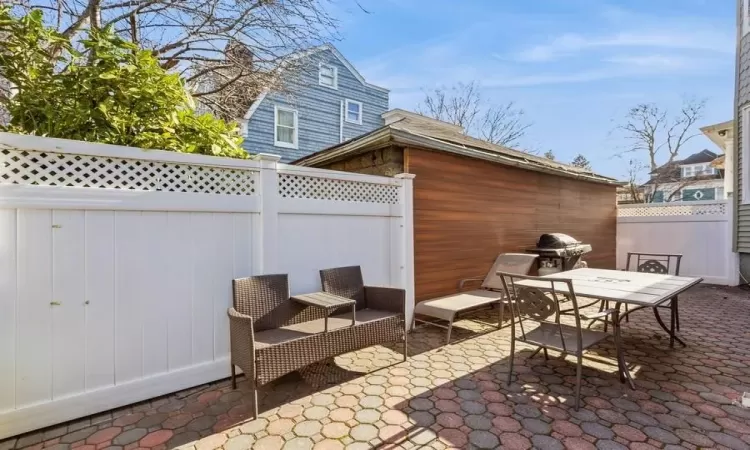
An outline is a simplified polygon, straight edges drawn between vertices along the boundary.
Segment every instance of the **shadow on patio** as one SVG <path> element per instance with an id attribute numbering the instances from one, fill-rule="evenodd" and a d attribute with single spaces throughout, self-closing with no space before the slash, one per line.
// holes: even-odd
<path id="1" fill-rule="evenodd" d="M 399 354 L 385 347 L 373 347 L 337 358 L 337 365 L 350 371 L 342 383 L 316 389 L 291 375 L 261 390 L 261 417 L 249 421 L 250 399 L 243 381 L 236 392 L 224 381 L 39 432 L 0 444 L 2 450 L 27 446 L 82 449 L 147 447 L 154 448 L 238 449 L 307 448 L 323 449 L 410 448 L 426 445 L 430 448 L 603 448 L 717 448 L 750 449 L 750 411 L 731 404 L 744 391 L 750 391 L 750 336 L 742 330 L 750 321 L 750 301 L 745 290 L 700 286 L 681 297 L 682 334 L 689 347 L 671 349 L 649 311 L 636 312 L 624 329 L 626 359 L 632 365 L 637 388 L 634 392 L 618 382 L 612 341 L 605 341 L 585 357 L 581 409 L 577 412 L 572 408 L 575 362 L 561 359 L 551 352 L 549 362 L 540 355 L 528 360 L 529 351 L 520 346 L 516 356 L 515 383 L 506 388 L 509 329 L 478 335 L 443 348 L 444 330 L 421 326 L 410 336 L 411 358 L 399 363 Z M 472 335 L 473 323 L 463 320 L 455 332 L 458 340 Z M 355 372 L 377 369 L 363 376 Z"/>

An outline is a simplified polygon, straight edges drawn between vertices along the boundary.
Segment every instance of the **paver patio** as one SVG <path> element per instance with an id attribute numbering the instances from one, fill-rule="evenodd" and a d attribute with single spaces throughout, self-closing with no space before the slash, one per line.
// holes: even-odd
<path id="1" fill-rule="evenodd" d="M 624 347 L 638 388 L 633 392 L 617 379 L 614 346 L 610 340 L 585 358 L 582 406 L 578 413 L 572 408 L 575 364 L 550 352 L 549 362 L 540 356 L 527 360 L 528 348 L 516 354 L 516 382 L 506 388 L 509 329 L 472 337 L 477 325 L 468 321 L 456 322 L 455 337 L 470 337 L 443 348 L 444 330 L 421 326 L 410 337 L 410 360 L 401 363 L 399 354 L 385 347 L 373 347 L 337 358 L 339 376 L 348 378 L 336 385 L 313 388 L 294 375 L 260 390 L 261 416 L 249 421 L 251 406 L 247 383 L 232 391 L 227 380 L 0 442 L 0 450 L 27 448 L 131 449 L 138 448 L 252 449 L 467 448 L 617 449 L 684 448 L 717 448 L 750 449 L 750 410 L 732 404 L 744 391 L 750 391 L 750 291 L 699 285 L 680 298 L 680 321 L 688 348 L 669 349 L 667 336 L 660 330 L 650 311 L 638 311 L 624 327 Z M 495 314 L 480 313 L 489 322 Z M 368 371 L 383 367 L 363 376 L 356 371 Z"/>

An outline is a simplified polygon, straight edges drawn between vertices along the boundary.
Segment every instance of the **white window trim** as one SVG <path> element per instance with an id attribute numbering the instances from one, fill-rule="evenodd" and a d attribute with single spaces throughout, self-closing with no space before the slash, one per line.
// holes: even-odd
<path id="1" fill-rule="evenodd" d="M 319 65 L 319 85 L 329 88 L 337 90 L 338 88 L 338 72 L 337 67 L 331 64 L 321 63 Z M 322 83 L 322 69 L 324 66 L 332 69 L 333 77 L 333 84 L 332 86 Z"/>
<path id="2" fill-rule="evenodd" d="M 346 99 L 345 104 L 344 116 L 347 123 L 351 123 L 355 124 L 362 125 L 363 113 L 363 106 L 362 102 Z M 350 120 L 348 116 L 348 109 L 350 104 L 357 104 L 359 107 L 359 119 L 355 121 L 356 120 Z"/>
<path id="3" fill-rule="evenodd" d="M 298 113 L 295 109 L 278 105 L 274 105 L 274 146 L 279 147 L 285 148 L 298 149 L 299 140 L 298 137 L 299 133 L 298 118 Z M 294 117 L 294 125 L 293 142 L 292 144 L 278 140 L 278 111 L 292 112 Z"/>

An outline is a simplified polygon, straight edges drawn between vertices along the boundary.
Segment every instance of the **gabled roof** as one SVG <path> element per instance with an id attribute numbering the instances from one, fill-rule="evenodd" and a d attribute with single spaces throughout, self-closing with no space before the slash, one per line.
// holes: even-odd
<path id="1" fill-rule="evenodd" d="M 718 158 L 717 154 L 711 151 L 705 149 L 700 152 L 695 153 L 682 160 L 676 160 L 668 164 L 665 164 L 650 172 L 651 178 L 644 185 L 660 183 L 668 183 L 679 182 L 682 178 L 680 166 L 693 164 L 710 163 L 714 161 Z M 702 179 L 721 178 L 718 174 L 699 177 Z"/>
<path id="2" fill-rule="evenodd" d="M 355 67 L 346 59 L 336 47 L 329 43 L 298 52 L 292 54 L 285 58 L 288 62 L 311 56 L 317 53 L 328 50 L 350 71 L 355 78 L 365 86 L 388 94 L 390 91 L 383 87 L 368 83 Z M 242 119 L 249 120 L 270 91 L 266 89 L 257 97 Z"/>
<path id="3" fill-rule="evenodd" d="M 676 164 L 683 165 L 703 163 L 711 162 L 719 156 L 715 153 L 706 149 L 705 149 L 700 152 L 691 155 L 684 159 L 679 161 L 675 161 Z"/>
<path id="4" fill-rule="evenodd" d="M 615 179 L 596 174 L 592 171 L 565 164 L 471 137 L 464 134 L 456 126 L 401 110 L 394 110 L 383 114 L 384 118 L 388 116 L 387 125 L 353 139 L 296 160 L 292 164 L 307 166 L 316 166 L 336 161 L 354 155 L 394 144 L 419 147 L 437 151 L 443 151 L 464 156 L 560 176 L 613 185 L 619 184 Z"/>

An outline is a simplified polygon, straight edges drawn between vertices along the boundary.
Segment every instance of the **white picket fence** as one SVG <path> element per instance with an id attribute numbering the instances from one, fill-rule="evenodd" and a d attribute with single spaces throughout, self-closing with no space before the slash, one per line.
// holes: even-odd
<path id="1" fill-rule="evenodd" d="M 0 133 L 0 439 L 226 377 L 229 373 L 227 307 L 231 305 L 231 278 L 267 273 L 289 273 L 292 293 L 320 291 L 318 269 L 361 264 L 366 283 L 406 288 L 410 315 L 414 297 L 412 190 L 411 175 L 387 178 L 281 165 L 275 155 L 262 155 L 258 161 L 244 161 Z"/>
<path id="2" fill-rule="evenodd" d="M 645 252 L 679 254 L 683 255 L 680 271 L 681 275 L 702 277 L 706 283 L 729 285 L 738 285 L 738 255 L 732 251 L 732 215 L 731 204 L 727 201 L 713 201 L 709 202 L 690 202 L 619 205 L 617 223 L 617 258 L 618 268 L 625 268 L 627 252 Z"/>

